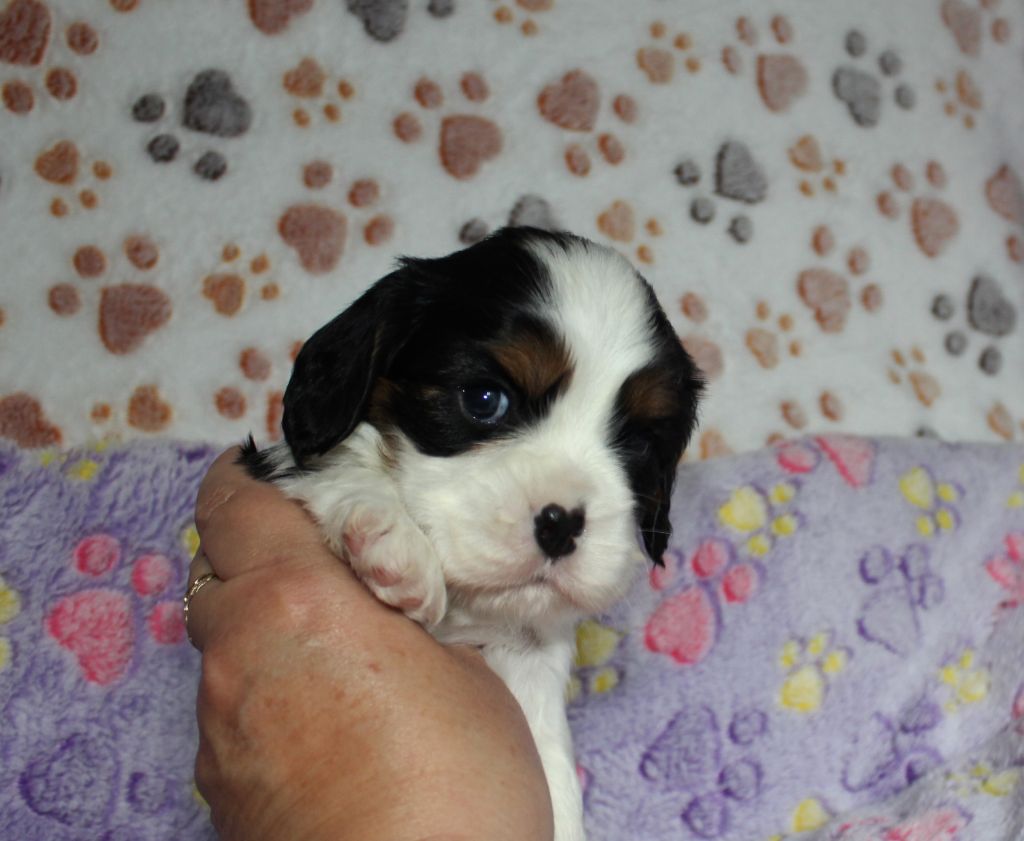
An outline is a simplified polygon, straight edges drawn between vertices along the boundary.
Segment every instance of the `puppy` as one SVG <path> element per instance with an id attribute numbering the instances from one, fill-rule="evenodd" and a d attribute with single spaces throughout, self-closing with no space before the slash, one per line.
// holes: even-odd
<path id="1" fill-rule="evenodd" d="M 284 398 L 284 443 L 259 452 L 250 439 L 240 459 L 255 477 L 274 482 L 307 507 L 322 528 L 327 543 L 382 601 L 403 611 L 444 642 L 474 643 L 517 698 L 531 727 L 551 791 L 556 841 L 583 840 L 581 794 L 563 699 L 574 654 L 574 626 L 581 617 L 605 610 L 628 591 L 646 556 L 658 565 L 671 531 L 668 510 L 677 464 L 695 424 L 701 379 L 645 280 L 617 252 L 570 234 L 509 227 L 464 250 L 439 259 L 408 259 L 308 340 L 298 355 Z"/>

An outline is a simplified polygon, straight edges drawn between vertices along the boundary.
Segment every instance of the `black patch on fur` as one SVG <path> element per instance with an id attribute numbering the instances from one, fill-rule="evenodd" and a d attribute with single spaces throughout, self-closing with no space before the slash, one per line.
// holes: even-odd
<path id="1" fill-rule="evenodd" d="M 257 447 L 251 433 L 241 446 L 239 455 L 235 463 L 244 467 L 253 478 L 263 481 L 269 481 L 274 478 L 275 470 L 266 452 L 261 452 Z"/>
<path id="2" fill-rule="evenodd" d="M 345 311 L 311 337 L 299 353 L 284 398 L 283 427 L 285 438 L 300 468 L 343 441 L 368 416 L 380 427 L 396 426 L 425 454 L 442 456 L 460 453 L 483 441 L 507 434 L 543 415 L 551 396 L 529 397 L 520 393 L 499 365 L 483 351 L 485 346 L 524 331 L 551 331 L 550 326 L 526 312 L 525 303 L 548 297 L 551 281 L 545 265 L 528 250 L 527 243 L 540 240 L 568 249 L 578 238 L 529 228 L 505 228 L 468 248 L 439 259 L 402 259 L 399 269 L 378 282 Z M 463 417 L 458 404 L 458 387 L 484 383 L 500 386 L 510 394 L 511 405 L 506 423 L 485 429 Z"/>
<path id="3" fill-rule="evenodd" d="M 653 563 L 660 566 L 672 529 L 668 514 L 678 463 L 696 425 L 698 402 L 704 386 L 697 366 L 683 347 L 646 280 L 640 278 L 647 290 L 651 326 L 655 337 L 656 353 L 648 368 L 659 370 L 662 385 L 674 396 L 668 411 L 662 410 L 657 417 L 636 416 L 629 411 L 625 391 L 620 389 L 612 429 L 612 448 L 618 452 L 627 473 L 637 506 L 637 518 L 645 548 Z M 657 404 L 664 406 L 664 399 Z"/>

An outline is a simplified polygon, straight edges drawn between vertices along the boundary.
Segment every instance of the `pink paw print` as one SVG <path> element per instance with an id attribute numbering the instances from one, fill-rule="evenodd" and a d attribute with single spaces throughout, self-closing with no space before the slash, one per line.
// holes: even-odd
<path id="1" fill-rule="evenodd" d="M 746 603 L 757 591 L 761 576 L 757 565 L 751 562 L 737 562 L 737 554 L 731 543 L 718 538 L 710 538 L 701 543 L 688 560 L 674 549 L 665 555 L 666 566 L 652 570 L 650 581 L 653 590 L 663 590 L 671 586 L 677 576 L 689 568 L 697 583 L 686 584 L 681 591 L 663 600 L 648 620 L 645 630 L 645 641 L 649 650 L 668 655 L 682 665 L 692 665 L 702 661 L 714 645 L 721 620 L 721 605 Z"/>
<path id="2" fill-rule="evenodd" d="M 113 684 L 124 676 L 132 660 L 137 640 L 137 617 L 141 617 L 150 637 L 159 644 L 170 645 L 181 643 L 186 638 L 179 599 L 160 599 L 176 575 L 172 562 L 162 554 L 146 553 L 132 561 L 129 575 L 130 591 L 117 586 L 92 586 L 58 600 L 47 612 L 44 623 L 48 633 L 59 645 L 74 653 L 84 679 L 102 686 Z M 108 534 L 98 533 L 83 538 L 72 551 L 71 561 L 76 571 L 86 579 L 111 579 L 122 566 L 123 553 L 120 541 Z"/>
<path id="3" fill-rule="evenodd" d="M 777 449 L 776 461 L 787 473 L 799 475 L 816 471 L 824 454 L 840 475 L 845 483 L 854 488 L 861 488 L 873 482 L 874 466 L 877 446 L 869 440 L 851 436 L 832 435 L 785 443 Z"/>
<path id="4" fill-rule="evenodd" d="M 1024 603 L 1024 532 L 1013 532 L 1006 535 L 1004 541 L 1006 551 L 991 558 L 984 565 L 990 577 L 998 583 L 1005 591 L 1006 599 L 999 604 L 1004 608 L 1015 608 Z M 1024 693 L 1022 693 L 1022 712 L 1024 712 Z"/>

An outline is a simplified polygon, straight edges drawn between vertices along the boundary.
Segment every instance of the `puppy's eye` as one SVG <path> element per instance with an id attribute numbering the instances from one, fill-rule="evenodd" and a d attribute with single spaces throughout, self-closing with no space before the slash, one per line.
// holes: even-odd
<path id="1" fill-rule="evenodd" d="M 460 387 L 459 392 L 460 407 L 467 418 L 476 423 L 487 425 L 496 425 L 503 420 L 509 409 L 509 398 L 506 392 L 499 387 L 488 384 Z"/>

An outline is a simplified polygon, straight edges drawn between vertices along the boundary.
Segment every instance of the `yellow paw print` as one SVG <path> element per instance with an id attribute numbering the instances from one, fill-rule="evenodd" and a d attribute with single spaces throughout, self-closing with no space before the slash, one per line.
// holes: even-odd
<path id="1" fill-rule="evenodd" d="M 997 771 L 985 762 L 979 762 L 966 772 L 954 772 L 947 775 L 947 780 L 956 787 L 960 796 L 966 796 L 982 794 L 994 797 L 1006 797 L 1014 793 L 1018 788 L 1021 778 L 1021 769 L 1013 768 Z"/>
<path id="2" fill-rule="evenodd" d="M 1024 508 L 1024 463 L 1019 467 L 1018 477 L 1021 487 L 1011 493 L 1007 501 L 1007 507 L 1013 509 Z"/>
<path id="3" fill-rule="evenodd" d="M 780 482 L 771 488 L 767 494 L 750 485 L 744 486 L 733 492 L 728 501 L 719 508 L 719 520 L 725 525 L 749 537 L 744 545 L 746 552 L 755 557 L 764 557 L 774 546 L 778 539 L 790 536 L 797 530 L 799 523 L 795 514 L 781 510 L 795 498 L 798 488 L 794 483 Z"/>
<path id="4" fill-rule="evenodd" d="M 838 674 L 844 670 L 849 660 L 849 653 L 843 648 L 832 648 L 832 636 L 830 632 L 821 632 L 812 637 L 805 644 L 797 640 L 791 640 L 784 645 L 779 658 L 779 665 L 789 673 L 781 688 L 779 700 L 782 706 L 793 711 L 804 713 L 814 712 L 822 706 L 827 685 L 827 678 Z"/>
<path id="5" fill-rule="evenodd" d="M 624 633 L 603 625 L 593 620 L 585 620 L 576 629 L 576 655 L 574 664 L 577 670 L 585 671 L 585 674 L 572 674 L 567 691 L 567 700 L 573 701 L 580 697 L 584 689 L 583 679 L 587 679 L 587 687 L 590 693 L 603 694 L 611 691 L 618 685 L 620 678 L 619 671 L 607 664 L 617 649 Z"/>
<path id="6" fill-rule="evenodd" d="M 796 835 L 822 828 L 831 820 L 832 816 L 824 805 L 817 798 L 809 797 L 797 804 L 791 816 L 789 833 L 783 834 L 775 834 L 769 837 L 766 841 L 783 841 Z"/>
<path id="7" fill-rule="evenodd" d="M 917 517 L 916 524 L 919 533 L 925 537 L 931 537 L 939 532 L 952 531 L 959 523 L 959 515 L 953 504 L 960 500 L 960 492 L 953 484 L 946 482 L 936 482 L 929 471 L 923 467 L 915 467 L 899 478 L 899 487 L 905 499 L 914 506 L 924 512 Z"/>
<path id="8" fill-rule="evenodd" d="M 956 662 L 948 664 L 939 671 L 940 680 L 951 689 L 952 695 L 944 706 L 947 712 L 955 713 L 964 705 L 979 703 L 987 698 L 990 686 L 990 672 L 983 667 L 977 666 L 974 651 L 967 648 Z"/>
<path id="9" fill-rule="evenodd" d="M 194 524 L 190 524 L 183 529 L 180 535 L 180 541 L 187 554 L 190 559 L 194 558 L 199 549 L 200 543 L 198 532 Z"/>
<path id="10" fill-rule="evenodd" d="M 16 592 L 7 585 L 2 576 L 0 576 L 0 625 L 6 624 L 15 618 L 20 613 L 21 607 L 20 598 Z M 10 663 L 12 656 L 12 647 L 9 640 L 5 637 L 0 636 L 0 672 L 4 671 Z"/>

